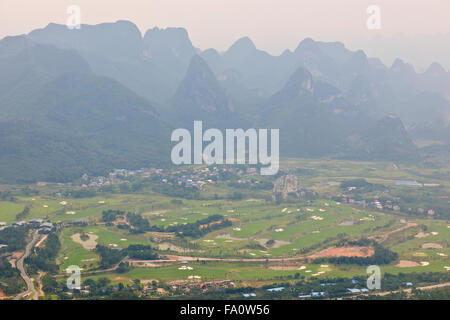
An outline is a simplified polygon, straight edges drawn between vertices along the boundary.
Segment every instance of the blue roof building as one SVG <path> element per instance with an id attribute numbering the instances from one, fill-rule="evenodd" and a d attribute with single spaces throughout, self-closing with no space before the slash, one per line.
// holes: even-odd
<path id="1" fill-rule="evenodd" d="M 243 296 L 247 298 L 250 297 L 256 297 L 256 294 L 254 293 L 248 293 L 250 294 L 244 293 Z"/>

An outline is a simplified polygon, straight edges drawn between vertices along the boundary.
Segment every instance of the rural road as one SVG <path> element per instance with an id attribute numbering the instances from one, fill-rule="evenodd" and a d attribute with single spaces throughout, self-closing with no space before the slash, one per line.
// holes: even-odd
<path id="1" fill-rule="evenodd" d="M 31 250 L 38 240 L 39 240 L 40 236 L 36 230 L 31 241 L 27 245 L 24 253 L 17 261 L 16 266 L 27 285 L 27 290 L 20 294 L 15 297 L 14 300 L 19 300 L 27 296 L 31 293 L 33 300 L 38 300 L 39 294 L 35 289 L 32 280 L 27 274 L 24 267 L 24 260 L 31 254 Z"/>

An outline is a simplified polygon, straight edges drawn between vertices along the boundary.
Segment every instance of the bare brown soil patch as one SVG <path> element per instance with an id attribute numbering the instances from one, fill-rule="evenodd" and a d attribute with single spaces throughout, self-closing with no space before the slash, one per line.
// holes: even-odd
<path id="1" fill-rule="evenodd" d="M 400 260 L 396 267 L 404 268 L 411 267 L 416 267 L 422 265 L 418 263 L 413 261 L 407 260 Z"/>
<path id="2" fill-rule="evenodd" d="M 333 247 L 327 248 L 309 256 L 309 258 L 314 258 L 335 257 L 368 257 L 374 255 L 374 250 L 372 247 L 354 246 L 349 247 Z"/>
<path id="3" fill-rule="evenodd" d="M 129 279 L 125 277 L 119 277 L 121 276 L 113 278 L 114 281 L 127 281 L 128 283 Z"/>
<path id="4" fill-rule="evenodd" d="M 81 239 L 81 235 L 80 233 L 76 233 L 71 236 L 72 241 L 81 245 L 82 245 L 83 248 L 87 250 L 92 250 L 96 248 L 97 244 L 98 235 L 92 234 L 86 234 L 87 237 L 88 235 L 88 239 L 87 240 L 83 240 Z"/>

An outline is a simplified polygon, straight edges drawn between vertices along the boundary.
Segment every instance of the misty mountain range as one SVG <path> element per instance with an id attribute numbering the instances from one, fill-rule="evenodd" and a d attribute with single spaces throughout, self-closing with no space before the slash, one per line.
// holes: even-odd
<path id="1" fill-rule="evenodd" d="M 256 48 L 251 39 L 245 37 L 238 40 L 225 52 L 210 49 L 202 51 L 193 46 L 184 28 L 150 29 L 142 36 L 137 27 L 127 20 L 93 26 L 83 25 L 80 30 L 70 30 L 64 25 L 51 24 L 22 36 L 3 38 L 0 42 L 0 166 L 2 182 L 30 182 L 38 180 L 62 181 L 77 178 L 82 174 L 103 174 L 115 167 L 135 168 L 168 165 L 171 129 L 179 127 L 192 128 L 193 120 L 204 120 L 205 126 L 223 128 L 280 128 L 280 153 L 282 157 L 332 157 L 357 160 L 420 161 L 450 150 L 450 73 L 435 62 L 423 73 L 416 73 L 412 66 L 398 59 L 389 68 L 376 58 L 370 58 L 362 51 L 350 51 L 340 42 L 327 43 L 305 38 L 294 51 L 287 50 L 277 57 Z M 426 147 L 418 148 L 413 140 L 429 141 Z"/>

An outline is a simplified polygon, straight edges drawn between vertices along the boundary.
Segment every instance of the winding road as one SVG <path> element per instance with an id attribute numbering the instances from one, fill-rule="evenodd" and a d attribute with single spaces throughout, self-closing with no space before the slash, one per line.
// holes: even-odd
<path id="1" fill-rule="evenodd" d="M 32 239 L 27 245 L 24 253 L 17 261 L 16 266 L 25 282 L 26 282 L 27 287 L 26 291 L 16 296 L 13 300 L 18 300 L 22 299 L 32 293 L 32 300 L 38 300 L 39 294 L 34 287 L 32 279 L 28 276 L 24 267 L 24 260 L 31 254 L 31 250 L 36 243 L 40 239 L 40 235 L 37 230 L 33 235 Z"/>

